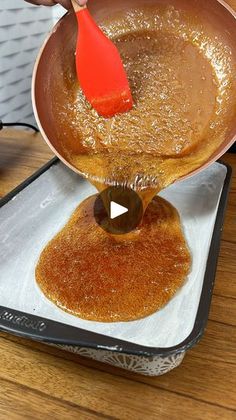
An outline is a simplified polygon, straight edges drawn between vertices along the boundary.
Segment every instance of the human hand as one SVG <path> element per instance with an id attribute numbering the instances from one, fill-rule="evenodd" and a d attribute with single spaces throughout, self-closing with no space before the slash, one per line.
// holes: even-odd
<path id="1" fill-rule="evenodd" d="M 60 4 L 67 9 L 73 8 L 72 7 L 71 0 L 24 0 L 27 1 L 29 3 L 36 5 L 53 6 L 57 4 Z M 76 0 L 80 6 L 84 6 L 87 2 L 87 0 Z"/>

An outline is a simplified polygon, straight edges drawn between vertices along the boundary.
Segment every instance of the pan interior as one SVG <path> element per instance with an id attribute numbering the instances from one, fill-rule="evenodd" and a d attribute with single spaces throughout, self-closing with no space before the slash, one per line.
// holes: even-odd
<path id="1" fill-rule="evenodd" d="M 119 9 L 112 2 L 98 1 L 92 7 L 92 12 L 104 31 L 113 39 L 121 53 L 129 78 L 134 98 L 135 105 L 132 111 L 107 120 L 97 115 L 84 98 L 76 78 L 74 59 L 76 32 L 76 24 L 71 14 L 64 18 L 47 43 L 40 60 L 36 77 L 36 103 L 38 115 L 44 131 L 55 150 L 71 165 L 102 189 L 105 184 L 125 184 L 137 189 L 153 188 L 160 190 L 179 178 L 190 173 L 203 165 L 229 143 L 234 133 L 236 106 L 236 99 L 234 93 L 236 86 L 236 51 L 233 39 L 236 35 L 234 18 L 216 1 L 204 2 L 170 0 L 166 1 L 129 1 L 129 9 L 122 0 Z M 112 13 L 103 13 L 108 8 Z"/>

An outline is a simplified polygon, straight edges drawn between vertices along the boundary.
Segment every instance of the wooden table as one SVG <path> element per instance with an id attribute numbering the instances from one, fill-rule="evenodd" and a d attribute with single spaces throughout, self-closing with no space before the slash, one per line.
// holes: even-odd
<path id="1" fill-rule="evenodd" d="M 48 418 L 59 419 L 92 419 L 101 418 L 138 419 L 182 419 L 183 415 L 188 419 L 235 419 L 236 399 L 236 252 L 236 176 L 234 176 L 229 199 L 211 311 L 207 329 L 201 343 L 189 351 L 181 366 L 168 374 L 156 378 L 146 377 L 130 373 L 41 344 L 0 333 L 0 419 L 44 419 Z M 0 134 L 0 196 L 3 196 L 51 158 L 52 154 L 40 135 L 27 132 L 3 130 Z M 236 169 L 236 155 L 228 154 L 223 159 Z"/>

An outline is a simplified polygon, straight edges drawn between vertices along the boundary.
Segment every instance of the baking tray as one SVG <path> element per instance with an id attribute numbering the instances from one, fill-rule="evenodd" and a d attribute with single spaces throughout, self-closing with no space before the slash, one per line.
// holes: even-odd
<path id="1" fill-rule="evenodd" d="M 64 166 L 56 157 L 0 201 L 0 330 L 61 347 L 74 352 L 121 367 L 148 375 L 157 375 L 165 373 L 180 364 L 186 351 L 196 343 L 202 335 L 208 318 L 220 244 L 220 239 L 231 176 L 231 167 L 221 163 L 215 163 L 198 175 L 170 186 L 160 194 L 176 206 L 180 214 L 187 241 L 193 256 L 193 266 L 186 282 L 173 299 L 160 311 L 142 320 L 123 323 L 99 323 L 83 320 L 66 313 L 47 300 L 36 285 L 34 277 L 34 268 L 40 253 L 45 245 L 63 226 L 72 212 L 82 200 L 97 191 L 87 181 Z"/>

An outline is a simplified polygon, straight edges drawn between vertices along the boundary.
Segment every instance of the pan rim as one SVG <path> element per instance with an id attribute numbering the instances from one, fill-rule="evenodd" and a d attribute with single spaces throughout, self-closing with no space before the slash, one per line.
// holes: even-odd
<path id="1" fill-rule="evenodd" d="M 87 179 L 89 178 L 89 175 L 84 173 L 78 169 L 72 164 L 65 159 L 57 150 L 52 144 L 47 135 L 41 123 L 37 108 L 36 93 L 35 94 L 36 86 L 36 81 L 39 64 L 43 54 L 48 42 L 60 26 L 62 21 L 69 15 L 73 13 L 73 11 L 69 11 L 64 14 L 52 29 L 49 33 L 45 40 L 40 49 L 34 65 L 32 77 L 31 90 L 31 96 L 34 115 L 38 126 L 43 137 L 46 142 L 55 155 L 68 167 L 76 173 L 82 176 Z M 215 161 L 221 158 L 227 151 L 236 141 L 236 133 L 224 148 L 219 148 L 218 153 L 211 155 L 205 163 L 201 166 L 193 170 L 186 175 L 173 182 L 178 182 L 189 178 L 195 175 L 201 171 L 207 168 Z M 214 0 L 220 4 L 236 19 L 236 11 L 234 11 L 232 7 L 223 0 Z"/>

